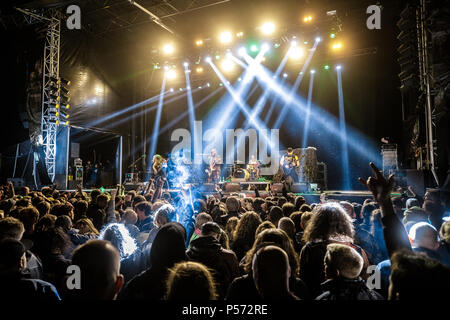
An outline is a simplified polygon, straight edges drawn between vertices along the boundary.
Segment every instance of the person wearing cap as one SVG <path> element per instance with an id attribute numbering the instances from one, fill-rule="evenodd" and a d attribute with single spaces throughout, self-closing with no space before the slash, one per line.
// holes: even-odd
<path id="1" fill-rule="evenodd" d="M 56 301 L 61 300 L 56 288 L 53 284 L 37 279 L 30 279 L 22 272 L 27 268 L 26 247 L 19 241 L 12 238 L 7 238 L 0 241 L 0 301 L 20 301 L 26 300 L 31 301 Z"/>
<path id="2" fill-rule="evenodd" d="M 213 274 L 215 280 L 218 286 L 219 299 L 224 297 L 229 286 L 233 279 L 239 276 L 239 264 L 236 256 L 234 252 L 223 248 L 219 241 L 221 233 L 221 230 L 218 224 L 214 222 L 208 222 L 202 225 L 200 236 L 191 242 L 190 248 L 186 252 L 189 260 L 199 262 L 205 265 L 214 271 Z"/>

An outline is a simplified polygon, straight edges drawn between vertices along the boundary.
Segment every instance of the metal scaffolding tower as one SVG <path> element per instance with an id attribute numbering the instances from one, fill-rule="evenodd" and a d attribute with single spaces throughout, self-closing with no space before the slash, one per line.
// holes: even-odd
<path id="1" fill-rule="evenodd" d="M 48 24 L 44 49 L 43 72 L 42 105 L 42 110 L 41 127 L 43 139 L 43 144 L 45 147 L 45 161 L 49 177 L 53 183 L 55 176 L 55 162 L 57 149 L 56 142 L 57 129 L 59 124 L 57 107 L 59 103 L 59 97 L 58 92 L 53 92 L 59 78 L 60 35 L 60 20 L 53 16 Z"/>

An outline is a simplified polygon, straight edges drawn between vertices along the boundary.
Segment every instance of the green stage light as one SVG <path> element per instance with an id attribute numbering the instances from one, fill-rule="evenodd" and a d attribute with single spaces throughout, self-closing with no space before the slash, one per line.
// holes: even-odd
<path id="1" fill-rule="evenodd" d="M 336 35 L 335 33 L 331 33 L 330 36 L 330 38 L 334 39 Z"/>
<path id="2" fill-rule="evenodd" d="M 330 66 L 329 68 L 329 65 L 325 65 L 324 68 L 325 70 L 329 70 Z"/>

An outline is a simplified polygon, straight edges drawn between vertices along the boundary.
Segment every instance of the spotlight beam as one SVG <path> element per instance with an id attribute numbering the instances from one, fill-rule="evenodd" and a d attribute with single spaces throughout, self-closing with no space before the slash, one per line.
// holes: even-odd
<path id="1" fill-rule="evenodd" d="M 250 113 L 248 107 L 242 99 L 230 85 L 229 85 L 220 71 L 214 64 L 211 60 L 209 63 L 220 79 L 223 81 L 224 85 L 240 109 L 244 114 L 248 118 L 250 118 Z M 258 123 L 258 119 L 252 119 L 251 123 L 262 136 L 263 138 L 272 149 L 273 144 L 270 138 L 265 134 L 264 130 L 268 130 L 263 123 Z"/>
<path id="2" fill-rule="evenodd" d="M 109 120 L 124 114 L 135 109 L 152 103 L 153 102 L 158 100 L 161 94 L 160 92 L 159 94 L 130 106 L 111 114 L 105 116 L 101 118 L 86 124 L 86 127 L 92 127 Z M 166 90 L 163 94 L 168 94 L 170 90 Z"/>
<path id="3" fill-rule="evenodd" d="M 307 146 L 308 137 L 309 131 L 309 125 L 311 110 L 311 104 L 313 88 L 315 74 L 314 73 L 310 73 L 310 79 L 308 93 L 307 103 L 306 110 L 306 114 L 304 122 L 303 134 L 302 139 L 302 148 L 306 148 Z"/>
<path id="4" fill-rule="evenodd" d="M 340 136 L 341 140 L 342 156 L 341 158 L 343 171 L 343 186 L 345 190 L 350 189 L 350 175 L 348 153 L 347 138 L 347 134 L 345 118 L 345 114 L 343 94 L 342 83 L 341 69 L 339 67 L 337 70 L 338 89 L 339 111 L 339 116 L 340 130 L 341 134 Z"/>
<path id="5" fill-rule="evenodd" d="M 198 141 L 196 140 L 195 119 L 195 113 L 191 87 L 189 72 L 189 68 L 187 64 L 185 66 L 185 76 L 186 80 L 187 96 L 188 107 L 189 117 L 190 129 L 193 136 L 194 141 Z"/>
<path id="6" fill-rule="evenodd" d="M 290 94 L 290 96 L 293 96 L 298 89 L 301 83 L 304 76 L 305 72 L 309 66 L 311 60 L 316 50 L 317 45 L 320 41 L 316 40 L 313 46 L 313 47 L 310 51 L 306 60 L 302 67 L 301 71 L 297 77 L 294 84 L 291 89 Z M 281 125 L 286 115 L 287 115 L 288 109 L 287 105 L 284 105 L 279 116 L 276 121 L 274 127 L 279 129 Z M 289 51 L 293 49 L 291 48 L 290 47 Z"/>
<path id="7" fill-rule="evenodd" d="M 295 94 L 293 95 L 285 94 L 288 89 L 274 81 L 271 75 L 271 71 L 262 66 L 258 66 L 258 75 L 261 81 L 265 82 L 272 87 L 272 91 L 276 93 L 286 104 L 291 109 L 298 114 L 298 110 L 302 112 L 302 114 L 306 114 L 306 108 L 301 97 Z M 367 137 L 356 130 L 352 129 L 350 135 L 348 135 L 349 129 L 347 133 L 347 144 L 360 154 L 365 159 L 379 159 L 378 147 L 372 143 Z M 339 127 L 335 117 L 324 110 L 314 106 L 314 108 L 312 103 L 311 114 L 311 121 L 315 121 L 315 125 L 319 126 L 328 132 L 332 136 L 337 137 L 341 137 L 342 133 L 339 129 Z"/>
<path id="8" fill-rule="evenodd" d="M 155 118 L 152 136 L 151 137 L 151 142 L 150 149 L 147 166 L 147 171 L 151 168 L 152 158 L 155 153 L 157 146 L 157 141 L 159 129 L 162 110 L 163 105 L 164 101 L 164 96 L 165 95 L 161 94 L 159 99 L 157 111 Z M 161 89 L 161 93 L 163 93 L 165 89 L 166 81 L 166 73 L 164 73 L 163 81 L 162 84 Z"/>

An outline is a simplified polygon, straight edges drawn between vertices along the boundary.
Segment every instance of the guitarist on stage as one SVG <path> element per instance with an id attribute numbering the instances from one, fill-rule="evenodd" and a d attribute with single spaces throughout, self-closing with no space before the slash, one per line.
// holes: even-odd
<path id="1" fill-rule="evenodd" d="M 208 183 L 218 183 L 220 179 L 221 168 L 220 167 L 220 162 L 221 160 L 219 155 L 217 155 L 217 152 L 215 148 L 213 148 L 210 155 L 209 156 L 209 164 L 208 169 L 204 170 L 208 175 Z"/>
<path id="2" fill-rule="evenodd" d="M 282 166 L 283 172 L 283 180 L 290 186 L 295 182 L 297 181 L 297 177 L 296 168 L 300 166 L 300 162 L 298 156 L 297 156 L 293 153 L 293 149 L 289 146 L 286 153 L 281 157 L 280 164 Z"/>

